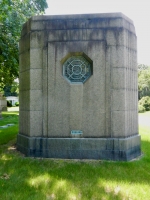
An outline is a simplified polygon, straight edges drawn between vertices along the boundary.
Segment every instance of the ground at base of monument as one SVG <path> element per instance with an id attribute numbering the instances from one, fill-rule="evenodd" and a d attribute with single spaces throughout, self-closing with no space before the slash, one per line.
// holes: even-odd
<path id="1" fill-rule="evenodd" d="M 139 121 L 140 123 L 139 130 L 142 140 L 142 151 L 144 155 L 139 160 L 135 160 L 132 162 L 124 162 L 92 160 L 85 161 L 83 160 L 46 159 L 40 158 L 28 158 L 16 151 L 15 147 L 16 139 L 4 145 L 0 145 L 0 199 L 11 199 L 13 200 L 18 199 L 25 200 L 29 198 L 39 200 L 44 199 L 48 200 L 53 199 L 80 200 L 103 199 L 101 200 L 114 199 L 125 200 L 130 199 L 135 200 L 139 199 L 150 200 L 150 194 L 149 185 L 150 175 L 149 171 L 150 167 L 150 127 L 147 119 L 147 125 L 143 124 L 143 118 L 150 119 L 150 111 L 143 114 L 139 114 Z M 5 137 L 4 129 L 3 129 L 0 135 L 2 135 L 2 141 Z"/>
<path id="2" fill-rule="evenodd" d="M 141 151 L 140 142 L 141 139 L 139 135 L 132 136 L 127 138 L 50 138 L 34 137 L 30 137 L 19 134 L 18 133 L 17 140 L 17 149 L 23 153 L 27 156 L 36 157 L 54 158 L 71 159 L 90 159 L 107 160 L 124 161 L 128 161 L 133 159 L 141 155 Z"/>
<path id="3" fill-rule="evenodd" d="M 135 160 L 134 162 L 121 162 L 93 160 L 87 160 L 85 159 L 81 160 L 77 159 L 73 160 L 63 159 L 32 158 L 26 157 L 18 152 L 14 146 L 14 142 L 8 145 L 0 145 L 1 168 L 0 173 L 0 182 L 4 186 L 0 188 L 0 193 L 3 199 L 11 197 L 11 199 L 19 199 L 20 196 L 24 200 L 31 196 L 31 189 L 32 191 L 32 198 L 37 200 L 46 199 L 84 199 L 88 200 L 95 199 L 140 199 L 146 199 L 150 198 L 149 185 L 144 183 L 149 182 L 150 175 L 148 175 L 147 170 L 150 166 L 149 162 L 147 162 L 148 156 L 147 154 L 139 160 Z M 14 187 L 14 181 L 17 181 L 18 185 Z M 24 193 L 21 192 L 23 189 Z"/>

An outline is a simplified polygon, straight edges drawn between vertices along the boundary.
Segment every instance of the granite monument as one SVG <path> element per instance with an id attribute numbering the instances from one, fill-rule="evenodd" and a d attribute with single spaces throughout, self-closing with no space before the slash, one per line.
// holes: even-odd
<path id="1" fill-rule="evenodd" d="M 17 143 L 17 148 L 27 156 L 56 158 L 75 159 L 99 159 L 127 161 L 135 158 L 141 154 L 140 141 L 140 136 L 138 132 L 138 111 L 137 106 L 138 102 L 137 73 L 137 41 L 134 24 L 130 19 L 121 13 L 110 13 L 106 14 L 94 14 L 51 16 L 35 16 L 25 23 L 22 30 L 20 44 L 20 125 Z"/>

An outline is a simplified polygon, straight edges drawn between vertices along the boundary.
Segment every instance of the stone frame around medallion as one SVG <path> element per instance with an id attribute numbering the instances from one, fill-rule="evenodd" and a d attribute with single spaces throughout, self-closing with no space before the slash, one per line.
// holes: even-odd
<path id="1" fill-rule="evenodd" d="M 61 62 L 63 66 L 63 77 L 70 83 L 85 83 L 88 79 L 93 73 L 93 62 L 85 53 L 81 52 L 71 52 L 73 53 L 68 53 L 61 61 Z"/>

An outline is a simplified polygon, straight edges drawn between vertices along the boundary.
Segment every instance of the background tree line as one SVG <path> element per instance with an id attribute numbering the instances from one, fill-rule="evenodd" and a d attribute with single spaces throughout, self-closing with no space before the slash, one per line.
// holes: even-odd
<path id="1" fill-rule="evenodd" d="M 13 83 L 15 79 L 19 78 L 19 42 L 22 26 L 28 19 L 34 15 L 43 14 L 45 10 L 48 6 L 47 5 L 46 0 L 0 0 L 0 90 L 2 91 L 13 84 L 15 87 L 18 83 Z"/>
<path id="2" fill-rule="evenodd" d="M 138 67 L 138 91 L 139 107 L 139 112 L 141 112 L 150 111 L 150 66 L 148 66 L 143 64 L 139 64 Z"/>

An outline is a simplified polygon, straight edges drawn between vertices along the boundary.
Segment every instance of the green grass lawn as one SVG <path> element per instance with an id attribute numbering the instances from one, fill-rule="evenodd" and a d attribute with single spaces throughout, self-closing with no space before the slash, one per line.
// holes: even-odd
<path id="1" fill-rule="evenodd" d="M 140 124 L 139 129 L 142 140 L 142 148 L 143 156 L 139 159 L 128 162 L 117 162 L 86 160 L 69 160 L 28 158 L 16 151 L 15 146 L 18 129 L 18 112 L 11 111 L 3 113 L 3 118 L 0 122 L 0 126 L 9 123 L 14 123 L 15 125 L 6 129 L 0 129 L 0 200 L 51 200 L 55 199 L 60 200 L 134 200 L 150 200 L 150 122 L 150 111 L 139 115 L 139 120 Z"/>
<path id="2" fill-rule="evenodd" d="M 3 128 L 5 129 L 0 128 L 0 145 L 2 144 L 6 144 L 11 140 L 16 138 L 16 135 L 18 131 L 18 112 L 16 111 L 12 111 L 14 112 L 3 112 L 2 117 L 2 119 L 0 121 L 0 126 L 6 125 L 9 124 L 14 124 L 14 125 L 8 128 Z"/>

